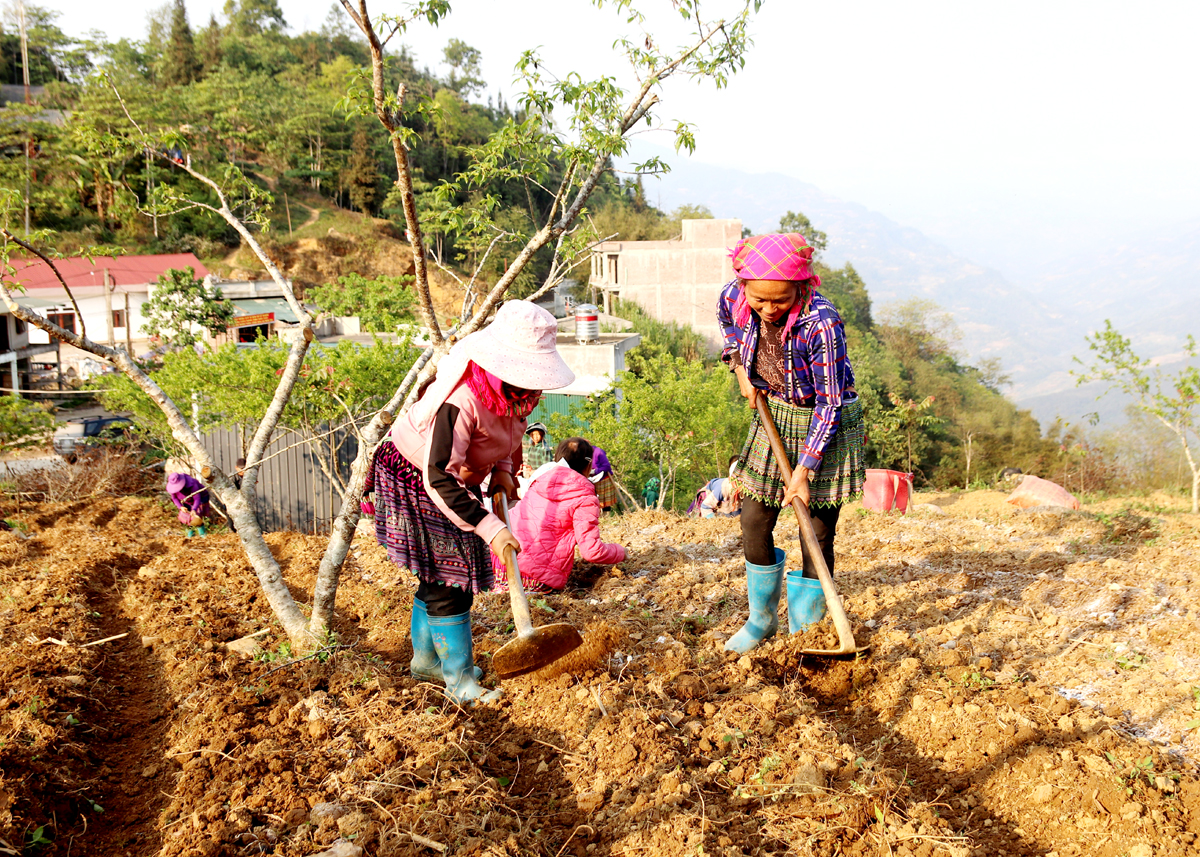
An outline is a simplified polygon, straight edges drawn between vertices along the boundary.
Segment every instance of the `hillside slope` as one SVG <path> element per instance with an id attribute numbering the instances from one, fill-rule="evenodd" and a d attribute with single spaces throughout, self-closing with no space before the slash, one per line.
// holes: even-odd
<path id="1" fill-rule="evenodd" d="M 274 213 L 271 231 L 261 238 L 264 248 L 286 276 L 291 279 L 302 297 L 314 286 L 337 281 L 338 277 L 355 272 L 367 278 L 412 275 L 414 270 L 411 246 L 392 222 L 336 208 L 320 197 L 307 196 L 304 203 L 291 199 L 295 228 L 289 231 L 284 215 L 277 209 Z M 209 268 L 230 279 L 264 279 L 268 277 L 259 259 L 244 245 L 219 259 L 203 260 Z M 454 279 L 431 262 L 428 266 L 431 292 L 435 309 L 441 318 L 456 317 L 461 309 L 462 289 Z M 301 208 L 308 213 L 300 225 Z"/>
<path id="2" fill-rule="evenodd" d="M 1016 511 L 996 492 L 931 496 L 908 518 L 846 511 L 836 576 L 857 632 L 872 652 L 855 662 L 801 656 L 801 638 L 783 635 L 741 658 L 721 648 L 745 617 L 746 601 L 737 522 L 644 512 L 604 520 L 605 539 L 629 543 L 632 556 L 617 568 L 578 564 L 566 592 L 534 598 L 535 623 L 568 622 L 584 630 L 586 646 L 553 668 L 505 683 L 501 703 L 465 711 L 407 673 L 412 582 L 364 531 L 355 540 L 339 593 L 336 629 L 344 648 L 316 659 L 291 659 L 233 534 L 187 540 L 158 502 L 137 497 L 6 511 L 28 534 L 0 533 L 0 817 L 0 839 L 20 844 L 40 829 L 38 854 L 216 855 L 250 853 L 308 856 L 342 838 L 339 854 L 414 855 L 429 847 L 460 855 L 731 857 L 785 853 L 949 857 L 979 855 L 1200 856 L 1199 702 L 1200 640 L 1198 522 L 1167 497 L 1147 498 L 1140 515 L 1110 503 L 1079 512 Z M 278 532 L 268 539 L 295 591 L 310 592 L 324 541 Z M 474 616 L 477 663 L 512 638 L 507 595 L 480 595 Z M 262 629 L 263 659 L 247 660 L 224 644 Z M 790 517 L 783 517 L 775 536 L 794 564 L 799 552 Z"/>

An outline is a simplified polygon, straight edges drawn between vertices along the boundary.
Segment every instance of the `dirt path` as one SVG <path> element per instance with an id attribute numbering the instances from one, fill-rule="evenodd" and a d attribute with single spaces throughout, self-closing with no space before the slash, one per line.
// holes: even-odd
<path id="1" fill-rule="evenodd" d="M 97 785 L 95 796 L 84 796 L 96 806 L 104 806 L 101 814 L 93 808 L 88 841 L 107 854 L 157 855 L 162 843 L 157 818 L 172 782 L 163 759 L 170 708 L 162 665 L 151 649 L 143 645 L 137 617 L 126 614 L 121 596 L 129 581 L 153 555 L 121 553 L 110 558 L 98 559 L 79 571 L 91 615 L 104 638 L 121 637 L 99 645 L 100 660 L 91 670 L 91 693 L 78 718 L 89 726 L 88 755 Z M 114 504 L 93 514 L 92 526 L 116 542 L 122 535 L 119 528 L 110 529 L 120 509 Z"/>

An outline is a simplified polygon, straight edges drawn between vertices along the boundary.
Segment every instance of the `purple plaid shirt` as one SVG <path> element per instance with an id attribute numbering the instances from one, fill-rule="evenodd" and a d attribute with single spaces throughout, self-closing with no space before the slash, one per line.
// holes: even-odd
<path id="1" fill-rule="evenodd" d="M 795 405 L 812 404 L 815 410 L 798 465 L 814 471 L 819 468 L 824 451 L 837 431 L 845 391 L 855 386 L 854 374 L 848 358 L 843 323 L 836 308 L 818 292 L 813 292 L 809 312 L 798 317 L 784 341 L 786 390 L 774 390 L 761 378 L 751 372 L 758 346 L 760 319 L 752 311 L 745 327 L 738 327 L 733 317 L 733 306 L 740 293 L 740 282 L 735 279 L 724 287 L 718 300 L 717 317 L 726 342 L 720 359 L 728 364 L 746 366 L 753 386 Z"/>

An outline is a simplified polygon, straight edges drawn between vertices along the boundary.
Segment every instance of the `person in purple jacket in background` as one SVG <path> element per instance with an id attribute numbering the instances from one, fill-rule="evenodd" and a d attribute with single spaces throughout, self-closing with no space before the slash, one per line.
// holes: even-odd
<path id="1" fill-rule="evenodd" d="M 166 490 L 171 500 L 180 510 L 178 520 L 185 528 L 186 537 L 190 539 L 193 535 L 204 536 L 208 534 L 205 521 L 211 514 L 211 510 L 209 493 L 202 483 L 193 477 L 184 473 L 175 472 L 167 475 L 166 482 Z"/>
<path id="2" fill-rule="evenodd" d="M 595 490 L 602 511 L 608 511 L 616 508 L 618 503 L 618 495 L 616 485 L 612 475 L 612 468 L 605 451 L 601 448 L 593 447 L 592 474 L 589 478 L 595 486 Z"/>

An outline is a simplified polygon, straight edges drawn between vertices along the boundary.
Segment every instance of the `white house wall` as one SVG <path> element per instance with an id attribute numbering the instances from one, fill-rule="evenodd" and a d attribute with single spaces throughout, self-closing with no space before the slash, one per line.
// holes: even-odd
<path id="1" fill-rule="evenodd" d="M 102 296 L 76 297 L 82 315 L 88 338 L 95 342 L 107 345 L 108 335 L 105 300 Z M 131 335 L 135 351 L 140 353 L 148 350 L 148 338 L 141 328 L 145 320 L 140 309 L 147 299 L 145 294 L 129 294 L 129 311 L 133 321 Z M 39 328 L 30 326 L 27 332 L 28 344 L 48 344 L 50 340 L 49 334 Z M 112 295 L 111 310 L 125 311 L 125 294 L 118 292 Z M 126 327 L 113 327 L 114 344 L 123 346 L 126 342 Z M 63 301 L 57 305 L 56 310 L 73 312 L 70 302 L 64 296 Z M 39 308 L 38 312 L 44 314 L 54 310 Z M 38 297 L 43 300 L 53 297 L 39 293 Z M 83 332 L 77 323 L 76 332 Z"/>

